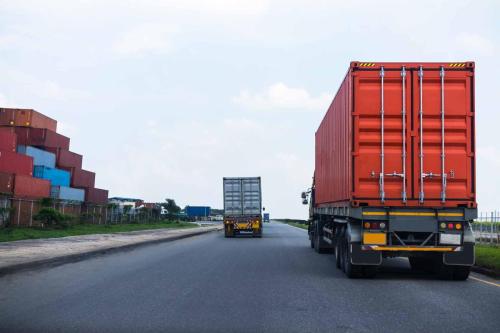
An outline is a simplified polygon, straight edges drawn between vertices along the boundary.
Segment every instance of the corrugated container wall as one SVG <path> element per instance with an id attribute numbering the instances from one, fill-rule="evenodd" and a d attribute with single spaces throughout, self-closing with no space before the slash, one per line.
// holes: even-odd
<path id="1" fill-rule="evenodd" d="M 95 184 L 95 173 L 85 170 L 74 168 L 63 168 L 66 170 L 70 171 L 71 175 L 71 185 L 72 187 L 83 188 L 94 188 Z"/>
<path id="2" fill-rule="evenodd" d="M 50 196 L 50 181 L 42 179 L 35 178 L 28 176 L 20 175 L 16 175 L 14 183 L 14 196 L 21 198 L 30 198 L 34 199 L 41 198 L 45 198 Z"/>
<path id="3" fill-rule="evenodd" d="M 238 177 L 232 178 L 224 178 L 223 181 L 224 209 L 224 213 L 226 216 L 247 215 L 260 215 L 262 210 L 261 197 L 261 177 Z"/>
<path id="4" fill-rule="evenodd" d="M 205 206 L 186 206 L 185 211 L 186 215 L 189 217 L 205 217 L 210 216 L 211 211 L 211 207 Z"/>
<path id="5" fill-rule="evenodd" d="M 33 175 L 37 178 L 45 179 L 49 180 L 52 186 L 65 186 L 70 187 L 70 174 L 68 171 L 54 168 L 50 168 L 42 166 L 35 166 L 34 169 Z"/>
<path id="6" fill-rule="evenodd" d="M 108 200 L 108 191 L 106 190 L 94 188 L 86 188 L 85 191 L 85 201 L 86 203 L 102 205 L 107 204 Z"/>
<path id="7" fill-rule="evenodd" d="M 13 133 L 10 129 L 6 128 L 0 128 L 0 151 L 2 151 L 15 152 L 16 150 L 17 141 L 17 137 L 15 133 Z"/>
<path id="8" fill-rule="evenodd" d="M 46 148 L 60 148 L 68 150 L 70 144 L 70 140 L 69 138 L 50 130 L 45 129 L 20 127 L 16 127 L 15 129 L 16 135 L 17 133 L 18 144 L 23 145 L 36 146 Z"/>
<path id="9" fill-rule="evenodd" d="M 81 189 L 77 189 L 69 187 L 63 186 L 51 186 L 51 189 L 50 196 L 55 199 L 69 201 L 76 201 L 83 202 L 85 199 L 85 190 Z"/>
<path id="10" fill-rule="evenodd" d="M 33 172 L 33 160 L 31 157 L 20 154 L 14 153 L 12 152 L 0 151 L 0 172 L 2 172 L 32 176 Z"/>
<path id="11" fill-rule="evenodd" d="M 475 189 L 474 94 L 474 63 L 363 63 L 353 62 L 334 100 L 316 133 L 315 204 L 321 206 L 381 206 L 476 207 Z"/>
<path id="12" fill-rule="evenodd" d="M 10 173 L 6 173 L 0 172 L 0 194 L 12 194 L 14 189 L 14 175 Z"/>
<path id="13" fill-rule="evenodd" d="M 59 148 L 47 148 L 47 150 L 51 152 L 56 154 L 57 162 L 56 162 L 58 167 L 71 168 L 81 169 L 82 167 L 82 159 L 83 159 L 82 155 L 63 149 Z"/>
<path id="14" fill-rule="evenodd" d="M 30 109 L 0 108 L 0 126 L 14 126 L 29 127 L 47 129 L 54 131 L 58 130 L 57 129 L 57 121 L 42 114 L 34 110 Z"/>
<path id="15" fill-rule="evenodd" d="M 30 156 L 33 158 L 33 162 L 35 166 L 44 166 L 50 168 L 55 168 L 56 161 L 56 157 L 53 153 L 42 150 L 31 146 L 19 145 L 17 148 L 17 152 L 24 155 Z"/>

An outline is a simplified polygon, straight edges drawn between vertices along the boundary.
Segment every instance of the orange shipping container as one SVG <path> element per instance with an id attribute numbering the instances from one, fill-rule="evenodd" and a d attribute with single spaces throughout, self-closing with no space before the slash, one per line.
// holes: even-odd
<path id="1" fill-rule="evenodd" d="M 33 172 L 33 158 L 29 156 L 24 155 L 11 152 L 4 151 L 0 151 L 0 172 L 3 172 L 23 175 L 32 176 Z"/>
<path id="2" fill-rule="evenodd" d="M 50 181 L 43 179 L 35 178 L 28 176 L 20 175 L 16 175 L 14 185 L 14 197 L 23 198 L 33 198 L 31 199 L 40 198 L 45 198 L 50 196 Z"/>
<path id="3" fill-rule="evenodd" d="M 380 206 L 463 207 L 476 207 L 474 127 L 474 63 L 366 63 L 352 62 L 348 72 L 316 133 L 315 174 L 315 203 L 317 207 L 334 206 Z"/>
<path id="4" fill-rule="evenodd" d="M 3 151 L 16 152 L 17 142 L 17 137 L 15 133 L 10 130 L 12 129 L 6 128 L 0 128 L 0 151 Z"/>
<path id="5" fill-rule="evenodd" d="M 53 131 L 57 131 L 57 121 L 38 112 L 32 109 L 24 109 L 6 108 L 2 108 L 0 111 L 0 125 L 5 126 L 11 126 L 32 127 L 37 128 L 48 129 Z"/>
<path id="6" fill-rule="evenodd" d="M 6 173 L 0 172 L 0 194 L 12 194 L 14 186 L 14 175 L 10 173 Z"/>

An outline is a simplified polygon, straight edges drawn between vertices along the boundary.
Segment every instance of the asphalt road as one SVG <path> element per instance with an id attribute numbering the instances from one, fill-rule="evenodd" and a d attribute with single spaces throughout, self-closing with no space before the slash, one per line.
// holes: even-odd
<path id="1" fill-rule="evenodd" d="M 412 274 L 405 260 L 388 260 L 378 277 L 372 280 L 350 280 L 334 267 L 332 255 L 320 255 L 310 250 L 305 231 L 277 223 L 266 224 L 263 239 L 242 238 L 225 239 L 222 233 L 213 233 L 168 243 L 152 245 L 120 253 L 109 254 L 79 262 L 3 276 L 0 280 L 0 332 L 196 332 L 498 332 L 500 325 L 500 286 L 473 279 L 464 282 L 442 281 L 429 276 Z"/>

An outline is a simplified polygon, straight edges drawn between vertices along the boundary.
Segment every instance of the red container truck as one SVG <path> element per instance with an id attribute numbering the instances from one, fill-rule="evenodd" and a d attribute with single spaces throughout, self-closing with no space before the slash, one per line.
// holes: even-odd
<path id="1" fill-rule="evenodd" d="M 53 131 L 52 130 L 36 128 L 20 127 L 16 127 L 15 131 L 17 135 L 18 144 L 23 145 L 27 145 L 41 147 L 45 149 L 48 148 L 59 148 L 69 150 L 70 140 L 68 137 L 64 136 Z"/>
<path id="2" fill-rule="evenodd" d="M 0 151 L 16 152 L 17 142 L 17 137 L 15 133 L 13 132 L 8 128 L 1 128 L 0 126 Z"/>
<path id="3" fill-rule="evenodd" d="M 474 261 L 474 240 L 470 224 L 477 215 L 475 190 L 474 63 L 374 63 L 352 62 L 346 76 L 316 133 L 315 144 L 315 168 L 313 185 L 309 191 L 302 194 L 305 204 L 310 193 L 310 214 L 309 235 L 311 246 L 319 252 L 330 251 L 335 252 L 337 265 L 350 277 L 373 276 L 384 257 L 407 256 L 413 269 L 432 269 L 443 277 L 460 280 L 467 278 Z"/>
<path id="4" fill-rule="evenodd" d="M 85 191 L 85 202 L 87 203 L 101 205 L 107 204 L 108 200 L 108 191 L 106 190 L 95 188 L 86 188 Z"/>
<path id="5" fill-rule="evenodd" d="M 34 110 L 30 109 L 1 108 L 0 108 L 0 126 L 14 126 L 29 127 L 47 129 L 51 130 L 55 132 L 57 129 L 57 121 L 42 114 Z"/>
<path id="6" fill-rule="evenodd" d="M 49 197 L 51 184 L 49 180 L 35 178 L 28 176 L 20 175 L 16 175 L 14 183 L 14 197 L 19 198 L 39 199 Z"/>
<path id="7" fill-rule="evenodd" d="M 47 150 L 55 154 L 56 154 L 56 165 L 61 168 L 71 168 L 82 169 L 82 159 L 83 159 L 82 155 L 75 153 L 65 149 L 59 148 L 47 148 Z"/>
<path id="8" fill-rule="evenodd" d="M 14 152 L 0 151 L 0 172 L 12 173 L 18 175 L 23 175 L 32 176 L 33 172 L 33 158 L 29 156 L 24 155 L 15 153 Z"/>

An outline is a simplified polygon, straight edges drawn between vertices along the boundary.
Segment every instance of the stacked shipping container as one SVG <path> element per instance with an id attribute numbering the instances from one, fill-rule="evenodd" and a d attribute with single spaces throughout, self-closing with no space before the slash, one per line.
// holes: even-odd
<path id="1" fill-rule="evenodd" d="M 56 132 L 58 122 L 32 109 L 0 108 L 0 193 L 19 198 L 38 199 L 50 196 L 55 199 L 67 201 L 85 202 L 90 205 L 102 205 L 107 204 L 108 191 L 95 188 L 95 173 L 81 169 L 83 156 L 69 151 L 70 145 L 70 139 Z"/>

